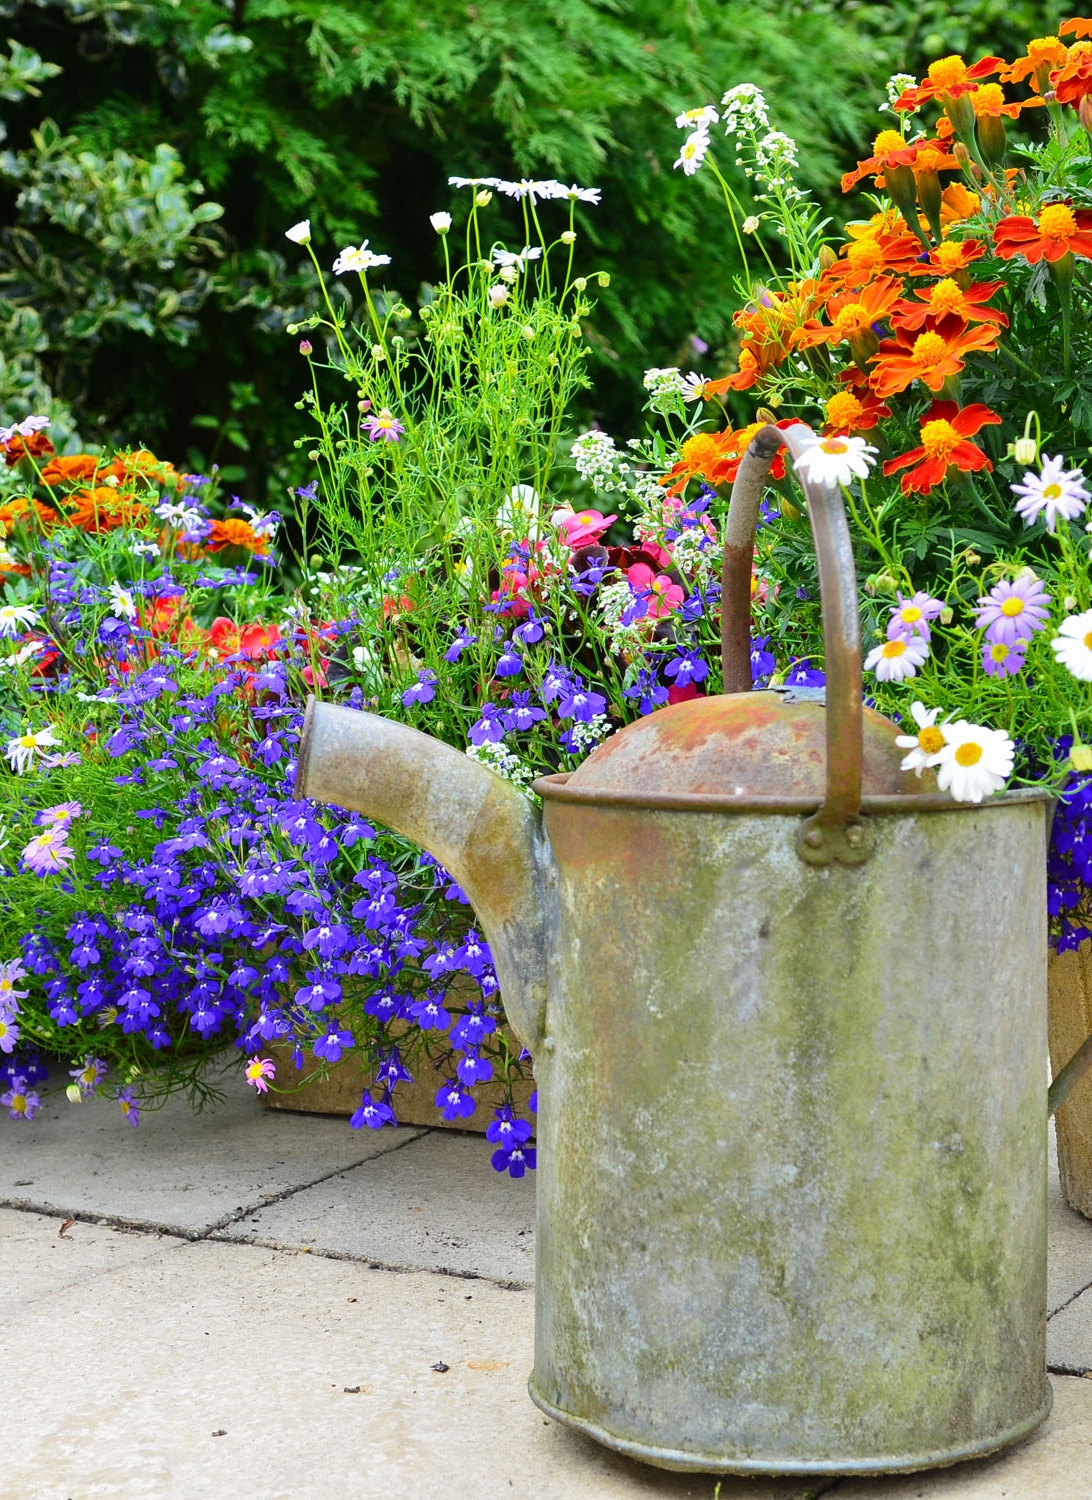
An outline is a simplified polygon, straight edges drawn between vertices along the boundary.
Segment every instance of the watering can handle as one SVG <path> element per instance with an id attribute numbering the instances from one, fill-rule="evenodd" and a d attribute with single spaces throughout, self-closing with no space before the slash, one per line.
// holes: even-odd
<path id="1" fill-rule="evenodd" d="M 861 816 L 863 720 L 860 629 L 855 565 L 842 497 L 837 487 L 822 486 L 801 476 L 818 562 L 825 655 L 827 782 L 825 797 L 817 812 L 803 821 L 797 835 L 797 851 L 808 864 L 861 864 L 868 858 L 874 842 L 870 825 Z M 725 693 L 749 692 L 752 687 L 750 654 L 751 584 L 755 536 L 761 497 L 772 460 L 783 445 L 795 459 L 815 434 L 801 422 L 786 429 L 767 424 L 754 436 L 743 457 L 733 486 L 725 534 L 721 603 L 723 680 Z"/>

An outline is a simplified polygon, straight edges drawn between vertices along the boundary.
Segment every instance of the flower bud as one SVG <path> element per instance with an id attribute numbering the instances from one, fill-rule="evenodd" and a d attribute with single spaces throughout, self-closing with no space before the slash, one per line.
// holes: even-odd
<path id="1" fill-rule="evenodd" d="M 501 280 L 510 284 L 514 284 L 518 279 L 518 271 L 516 266 L 512 265 L 504 265 L 499 269 L 498 274 Z"/>
<path id="2" fill-rule="evenodd" d="M 528 341 L 535 339 L 535 329 L 529 325 L 524 325 L 520 331 L 523 338 Z"/>
<path id="3" fill-rule="evenodd" d="M 950 626 L 954 617 L 954 612 L 951 606 L 946 605 L 941 611 L 938 617 L 940 624 L 945 627 Z"/>
<path id="4" fill-rule="evenodd" d="M 1029 436 L 1024 436 L 1011 445 L 1011 453 L 1016 462 L 1025 466 L 1035 463 L 1038 457 L 1038 445 L 1037 440 Z"/>
<path id="5" fill-rule="evenodd" d="M 1004 120 L 998 115 L 984 115 L 976 121 L 979 146 L 984 161 L 991 166 L 998 166 L 1003 160 L 1007 147 L 1007 138 Z"/>
<path id="6" fill-rule="evenodd" d="M 1092 746 L 1084 744 L 1074 744 L 1069 754 L 1069 764 L 1074 770 L 1082 772 L 1092 771 Z"/>
<path id="7" fill-rule="evenodd" d="M 430 224 L 437 234 L 442 236 L 447 234 L 450 229 L 452 221 L 451 214 L 444 212 L 438 212 L 430 215 Z"/>
<path id="8" fill-rule="evenodd" d="M 577 291 L 582 292 L 586 290 L 587 286 L 587 279 L 582 276 L 575 279 L 573 285 Z"/>
<path id="9" fill-rule="evenodd" d="M 78 1084 L 73 1083 L 66 1087 L 66 1096 L 71 1103 L 78 1104 L 82 1102 L 82 1093 Z"/>
<path id="10" fill-rule="evenodd" d="M 1081 99 L 1078 108 L 1078 114 L 1081 126 L 1092 137 L 1092 97 L 1086 94 Z"/>
<path id="11" fill-rule="evenodd" d="M 493 196 L 492 192 L 486 189 L 481 189 L 475 195 L 475 204 L 479 207 L 484 207 L 488 205 Z"/>
<path id="12" fill-rule="evenodd" d="M 598 283 L 601 288 L 609 287 L 611 279 L 609 273 L 601 272 L 598 275 Z"/>
<path id="13" fill-rule="evenodd" d="M 942 95 L 942 106 L 950 121 L 956 135 L 962 137 L 969 136 L 975 128 L 975 117 L 972 99 L 970 94 L 965 93 L 955 97 L 949 94 Z"/>
<path id="14" fill-rule="evenodd" d="M 296 323 L 291 323 L 286 326 L 286 331 L 289 336 L 295 336 L 299 331 L 300 325 Z"/>
<path id="15" fill-rule="evenodd" d="M 741 226 L 742 232 L 751 235 L 756 233 L 760 226 L 760 217 L 756 215 L 749 215 L 743 221 Z"/>
<path id="16" fill-rule="evenodd" d="M 819 249 L 818 262 L 821 271 L 827 271 L 837 262 L 837 256 L 833 249 L 828 245 L 824 245 Z"/>
<path id="17" fill-rule="evenodd" d="M 371 345 L 371 354 L 374 360 L 378 362 L 383 362 L 386 358 L 386 350 L 379 344 Z"/>
<path id="18" fill-rule="evenodd" d="M 561 242 L 566 245 L 572 245 L 575 241 L 577 237 L 576 232 L 572 230 L 566 230 L 560 235 Z"/>
<path id="19" fill-rule="evenodd" d="M 320 451 L 311 449 L 307 456 L 309 461 L 316 462 L 320 460 L 321 456 Z"/>
<path id="20" fill-rule="evenodd" d="M 299 345 L 299 351 L 301 355 L 308 357 L 313 353 L 313 346 L 309 340 L 303 338 Z"/>
<path id="21" fill-rule="evenodd" d="M 362 413 L 367 413 L 372 408 L 372 403 L 370 399 L 365 398 L 358 401 L 358 410 Z"/>
<path id="22" fill-rule="evenodd" d="M 497 308 L 502 307 L 509 299 L 510 293 L 508 287 L 501 283 L 496 283 L 488 289 L 488 299 L 492 307 Z"/>
<path id="23" fill-rule="evenodd" d="M 1067 612 L 1071 612 L 1075 610 L 1077 606 L 1077 601 L 1075 597 L 1071 595 L 1067 595 L 1064 600 L 1064 607 Z"/>

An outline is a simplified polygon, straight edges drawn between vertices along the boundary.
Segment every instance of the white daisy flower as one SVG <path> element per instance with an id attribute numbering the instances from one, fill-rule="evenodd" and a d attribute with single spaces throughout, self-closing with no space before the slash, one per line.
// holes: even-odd
<path id="1" fill-rule="evenodd" d="M 838 485 L 849 485 L 854 478 L 864 479 L 874 465 L 877 449 L 858 436 L 813 436 L 807 440 L 808 445 L 794 461 L 795 468 L 802 477 L 828 488 Z"/>
<path id="2" fill-rule="evenodd" d="M 512 252 L 500 247 L 496 248 L 493 253 L 493 260 L 496 265 L 503 268 L 510 268 L 520 271 L 525 270 L 528 262 L 540 258 L 543 252 L 541 246 L 531 247 L 526 245 L 521 252 Z"/>
<path id="3" fill-rule="evenodd" d="M 132 592 L 122 587 L 119 582 L 115 581 L 109 585 L 109 595 L 112 608 L 119 614 L 130 620 L 135 619 L 137 615 L 137 606 Z"/>
<path id="4" fill-rule="evenodd" d="M 495 308 L 503 306 L 509 299 L 510 293 L 509 288 L 502 283 L 496 283 L 490 287 L 487 294 L 490 305 Z"/>
<path id="5" fill-rule="evenodd" d="M 285 236 L 293 243 L 306 246 L 310 242 L 311 234 L 310 221 L 306 219 L 297 223 L 285 231 Z"/>
<path id="6" fill-rule="evenodd" d="M 1067 521 L 1076 519 L 1092 500 L 1084 484 L 1084 475 L 1080 469 L 1064 470 L 1063 454 L 1052 457 L 1043 455 L 1040 474 L 1025 472 L 1022 482 L 1009 486 L 1018 497 L 1016 512 L 1031 526 L 1043 512 L 1047 529 L 1053 533 L 1058 516 Z"/>
<path id="7" fill-rule="evenodd" d="M 709 378 L 691 371 L 682 381 L 681 395 L 685 402 L 693 402 L 706 399 L 706 389 L 710 383 Z"/>
<path id="8" fill-rule="evenodd" d="M 11 604 L 0 606 L 0 638 L 7 636 L 14 636 L 21 626 L 29 626 L 35 623 L 39 618 L 38 612 L 31 607 Z"/>
<path id="9" fill-rule="evenodd" d="M 719 121 L 719 113 L 712 104 L 684 111 L 676 117 L 676 128 L 694 130 L 708 128 Z"/>
<path id="10" fill-rule="evenodd" d="M 895 743 L 899 748 L 906 749 L 910 752 L 903 760 L 900 768 L 904 771 L 913 770 L 920 777 L 922 770 L 936 765 L 946 742 L 945 726 L 938 726 L 935 722 L 939 708 L 927 710 L 919 700 L 911 704 L 911 715 L 918 728 L 917 735 L 901 735 L 896 737 Z"/>
<path id="11" fill-rule="evenodd" d="M 476 178 L 471 178 L 459 176 L 450 176 L 448 180 L 448 185 L 458 188 L 499 187 L 499 180 L 494 177 Z"/>
<path id="12" fill-rule="evenodd" d="M 59 742 L 51 725 L 40 731 L 29 731 L 8 741 L 5 754 L 16 774 L 24 774 L 30 767 L 36 755 L 42 753 L 43 747 L 56 746 Z"/>
<path id="13" fill-rule="evenodd" d="M 685 175 L 694 175 L 702 165 L 710 143 L 708 129 L 698 129 L 688 136 L 682 146 L 679 156 L 673 164 L 676 169 L 681 167 Z"/>
<path id="14" fill-rule="evenodd" d="M 599 205 L 601 198 L 601 188 L 583 188 L 574 184 L 566 188 L 560 185 L 562 189 L 554 195 L 556 198 L 589 203 L 593 205 Z"/>
<path id="15" fill-rule="evenodd" d="M 45 648 L 45 643 L 41 641 L 31 641 L 9 656 L 0 658 L 0 670 L 13 670 L 40 656 Z"/>
<path id="16" fill-rule="evenodd" d="M 929 655 L 929 644 L 918 636 L 908 638 L 898 637 L 887 641 L 873 649 L 865 659 L 864 666 L 866 670 L 874 671 L 879 681 L 900 681 L 915 675 Z"/>
<path id="17" fill-rule="evenodd" d="M 353 271 L 362 274 L 370 269 L 390 264 L 390 256 L 376 254 L 368 249 L 369 242 L 366 238 L 359 247 L 347 247 L 342 250 L 333 264 L 333 272 L 338 275 Z"/>
<path id="18" fill-rule="evenodd" d="M 956 801 L 979 803 L 986 796 L 1002 790 L 1013 769 L 1014 743 L 1004 731 L 989 729 L 962 720 L 944 726 L 945 745 L 937 760 L 937 783 L 941 790 L 949 791 Z"/>
<path id="19" fill-rule="evenodd" d="M 452 222 L 452 217 L 450 213 L 442 212 L 438 212 L 430 215 L 430 223 L 435 232 L 440 235 L 445 235 L 449 232 Z"/>
<path id="20" fill-rule="evenodd" d="M 1059 627 L 1059 634 L 1050 641 L 1057 661 L 1069 671 L 1077 680 L 1092 682 L 1092 610 L 1066 618 Z"/>
<path id="21" fill-rule="evenodd" d="M 538 180 L 522 179 L 518 182 L 498 181 L 494 184 L 498 191 L 508 196 L 518 199 L 528 199 L 532 205 L 541 200 L 550 200 L 567 195 L 567 189 L 560 183 L 555 180 Z"/>

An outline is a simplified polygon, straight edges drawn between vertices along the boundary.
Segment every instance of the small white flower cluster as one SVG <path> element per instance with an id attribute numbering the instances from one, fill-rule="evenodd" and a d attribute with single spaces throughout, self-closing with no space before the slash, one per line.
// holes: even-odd
<path id="1" fill-rule="evenodd" d="M 619 459 L 613 439 L 606 432 L 596 429 L 591 429 L 576 438 L 571 447 L 571 455 L 578 475 L 597 490 L 612 490 L 618 487 L 614 482 L 615 469 Z"/>
<path id="2" fill-rule="evenodd" d="M 597 594 L 597 604 L 611 652 L 616 655 L 628 658 L 637 657 L 641 652 L 645 644 L 639 624 L 622 625 L 621 618 L 634 602 L 634 594 L 628 581 L 623 579 L 618 582 L 600 587 Z"/>
<path id="3" fill-rule="evenodd" d="M 671 545 L 673 563 L 685 577 L 693 583 L 703 586 L 719 575 L 721 559 L 717 548 L 703 529 L 692 527 L 680 532 Z"/>
<path id="4" fill-rule="evenodd" d="M 573 723 L 570 737 L 574 753 L 582 753 L 591 750 L 604 741 L 611 734 L 611 723 L 605 714 L 597 714 L 588 722 L 577 721 Z"/>
<path id="5" fill-rule="evenodd" d="M 897 736 L 895 745 L 909 751 L 900 765 L 903 771 L 913 770 L 920 777 L 923 769 L 936 768 L 938 788 L 950 792 L 955 801 L 980 803 L 985 796 L 1002 790 L 1013 769 L 1015 744 L 1004 731 L 990 729 L 962 720 L 937 724 L 938 708 L 927 710 L 921 702 L 913 702 L 910 711 L 919 733 Z"/>
<path id="6" fill-rule="evenodd" d="M 769 187 L 781 188 L 785 197 L 802 197 L 792 180 L 792 174 L 797 165 L 797 147 L 795 141 L 784 132 L 772 130 L 758 140 L 755 148 L 756 176 L 758 181 Z"/>
<path id="7" fill-rule="evenodd" d="M 651 367 L 644 372 L 643 385 L 650 397 L 648 405 L 652 410 L 664 415 L 678 412 L 681 408 L 681 403 L 685 398 L 686 385 L 681 373 L 677 367 Z"/>
<path id="8" fill-rule="evenodd" d="M 771 128 L 764 94 L 758 86 L 750 83 L 744 83 L 727 90 L 722 99 L 722 120 L 727 135 L 734 135 L 739 139 L 748 134 L 755 135 Z"/>
<path id="9" fill-rule="evenodd" d="M 522 790 L 527 790 L 536 777 L 536 772 L 503 744 L 490 741 L 486 741 L 479 745 L 470 744 L 465 751 L 468 758 L 486 767 L 511 782 Z"/>
<path id="10" fill-rule="evenodd" d="M 897 99 L 908 89 L 917 87 L 917 81 L 915 76 L 907 73 L 896 73 L 889 78 L 886 85 L 887 102 L 879 106 L 878 113 L 896 113 L 893 107 Z"/>

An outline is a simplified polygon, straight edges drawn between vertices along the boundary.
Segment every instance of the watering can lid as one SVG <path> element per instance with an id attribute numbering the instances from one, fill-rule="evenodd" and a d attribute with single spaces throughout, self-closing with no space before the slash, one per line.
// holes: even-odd
<path id="1" fill-rule="evenodd" d="M 567 787 L 584 791 L 614 791 L 632 794 L 710 795 L 747 800 L 752 798 L 819 801 L 825 792 L 827 747 L 826 710 L 821 697 L 798 695 L 791 690 L 738 693 L 690 700 L 639 719 L 608 739 L 567 779 Z M 894 743 L 900 728 L 868 707 L 864 710 L 860 786 L 864 796 L 918 794 L 935 790 L 934 777 L 900 770 L 905 752 Z"/>

